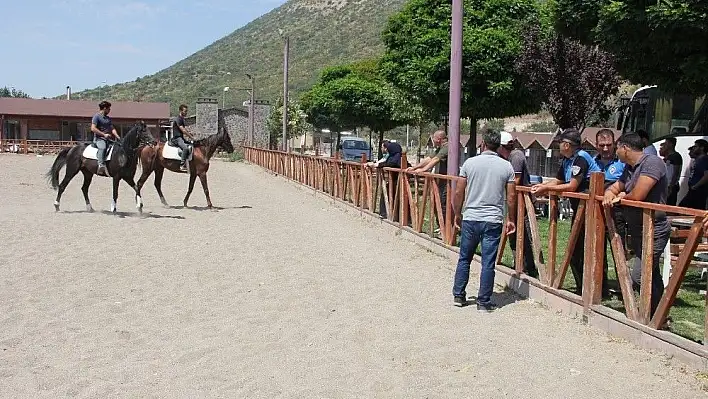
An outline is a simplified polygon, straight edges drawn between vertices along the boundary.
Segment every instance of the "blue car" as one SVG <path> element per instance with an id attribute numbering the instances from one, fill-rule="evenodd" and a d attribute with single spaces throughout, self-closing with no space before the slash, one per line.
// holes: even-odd
<path id="1" fill-rule="evenodd" d="M 343 160 L 350 161 L 361 162 L 363 154 L 366 154 L 367 159 L 371 160 L 372 153 L 368 141 L 362 138 L 356 137 L 345 137 L 340 139 L 340 148 Z"/>

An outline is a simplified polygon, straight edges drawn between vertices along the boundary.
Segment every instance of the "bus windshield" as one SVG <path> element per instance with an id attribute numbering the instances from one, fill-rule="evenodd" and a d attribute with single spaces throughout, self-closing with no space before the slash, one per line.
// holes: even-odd
<path id="1" fill-rule="evenodd" d="M 708 123 L 708 103 L 705 95 L 697 96 L 681 93 L 671 95 L 663 93 L 655 87 L 637 91 L 631 99 L 623 128 L 624 132 L 643 129 L 649 133 L 650 141 L 654 142 L 669 136 L 703 136 L 708 134 L 706 127 Z"/>

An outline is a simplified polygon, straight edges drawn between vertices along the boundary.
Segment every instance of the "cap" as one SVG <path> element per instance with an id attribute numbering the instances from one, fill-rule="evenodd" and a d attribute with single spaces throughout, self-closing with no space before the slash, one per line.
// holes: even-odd
<path id="1" fill-rule="evenodd" d="M 582 138 L 580 132 L 573 128 L 570 128 L 563 131 L 558 137 L 558 141 L 566 141 L 576 146 L 580 146 L 582 142 Z"/>
<path id="2" fill-rule="evenodd" d="M 509 133 L 505 131 L 501 131 L 500 134 L 500 143 L 503 147 L 509 144 L 514 140 L 513 136 Z"/>

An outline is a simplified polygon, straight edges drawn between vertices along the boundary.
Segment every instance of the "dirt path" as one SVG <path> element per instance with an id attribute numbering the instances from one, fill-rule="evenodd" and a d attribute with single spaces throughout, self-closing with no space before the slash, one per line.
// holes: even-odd
<path id="1" fill-rule="evenodd" d="M 472 307 L 456 308 L 451 305 L 452 274 L 443 259 L 277 179 L 245 164 L 214 162 L 209 178 L 213 202 L 220 210 L 161 208 L 150 179 L 143 193 L 146 216 L 137 216 L 130 190 L 123 184 L 118 202 L 119 216 L 102 213 L 110 206 L 110 181 L 95 178 L 90 191 L 96 213 L 85 214 L 79 177 L 71 183 L 62 202 L 63 212 L 53 213 L 54 194 L 42 177 L 54 158 L 0 155 L 0 224 L 3 228 L 0 255 L 0 396 L 10 398 L 111 397 L 226 397 L 438 397 L 607 398 L 703 398 L 702 382 L 693 375 L 667 366 L 665 360 L 523 300 L 514 302 L 491 314 L 480 314 Z M 170 173 L 164 178 L 164 192 L 170 204 L 180 204 L 188 178 Z M 198 182 L 190 204 L 201 207 L 206 203 Z"/>

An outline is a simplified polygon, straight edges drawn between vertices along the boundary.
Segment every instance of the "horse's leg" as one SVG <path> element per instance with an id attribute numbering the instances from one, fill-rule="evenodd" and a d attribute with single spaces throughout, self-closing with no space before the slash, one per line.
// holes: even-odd
<path id="1" fill-rule="evenodd" d="M 156 190 L 160 198 L 161 202 L 164 206 L 168 206 L 168 204 L 164 197 L 164 196 L 161 189 L 161 183 L 163 176 L 164 172 L 164 168 L 160 166 L 160 167 L 155 168 L 154 172 L 155 176 L 154 183 Z"/>
<path id="2" fill-rule="evenodd" d="M 137 187 L 136 192 L 139 193 L 147 180 L 152 172 L 152 169 L 144 167 L 143 167 L 141 176 L 137 183 Z"/>
<path id="3" fill-rule="evenodd" d="M 143 202 L 141 197 L 140 190 L 139 186 L 135 183 L 133 178 L 131 177 L 124 177 L 123 179 L 129 186 L 133 188 L 136 194 L 135 201 L 136 199 L 136 206 L 138 209 L 141 214 L 143 210 Z"/>
<path id="4" fill-rule="evenodd" d="M 111 204 L 111 212 L 115 214 L 116 212 L 117 214 L 117 203 L 118 193 L 119 183 L 121 179 L 120 176 L 114 176 L 113 179 L 113 196 Z"/>
<path id="5" fill-rule="evenodd" d="M 211 202 L 209 192 L 207 180 L 207 175 L 205 171 L 204 173 L 200 174 L 199 175 L 200 181 L 204 191 L 204 193 L 206 197 L 207 202 L 207 206 L 208 208 L 212 208 L 213 206 Z"/>
<path id="6" fill-rule="evenodd" d="M 88 193 L 89 191 L 89 187 L 92 181 L 93 175 L 94 174 L 83 168 L 82 172 L 84 176 L 84 181 L 82 186 L 82 190 L 86 204 L 86 208 L 87 212 L 93 212 L 94 210 L 90 202 Z"/>
<path id="7" fill-rule="evenodd" d="M 56 213 L 60 210 L 60 203 L 61 197 L 64 191 L 70 182 L 76 175 L 79 171 L 79 167 L 73 162 L 67 162 L 66 167 L 66 171 L 65 176 L 61 183 L 59 184 L 58 189 L 57 196 L 54 203 Z"/>
<path id="8" fill-rule="evenodd" d="M 188 190 L 185 197 L 184 196 L 183 204 L 186 209 L 188 201 L 188 200 L 193 190 L 196 179 L 196 175 L 194 174 L 190 174 L 189 179 L 189 183 Z"/>

